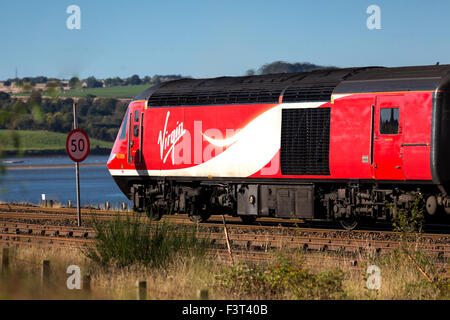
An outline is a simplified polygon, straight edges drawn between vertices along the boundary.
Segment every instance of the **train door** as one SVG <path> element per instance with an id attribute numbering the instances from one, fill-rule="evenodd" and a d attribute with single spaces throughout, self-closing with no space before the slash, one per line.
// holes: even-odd
<path id="1" fill-rule="evenodd" d="M 128 140 L 128 163 L 137 166 L 141 164 L 142 160 L 143 132 L 143 121 L 144 113 L 139 109 L 141 108 L 130 108 L 128 120 L 128 133 L 129 131 Z"/>
<path id="2" fill-rule="evenodd" d="M 404 114 L 403 110 L 404 106 L 404 97 L 399 95 L 397 96 L 378 96 L 374 108 L 373 113 L 374 119 L 373 124 L 373 167 L 375 180 L 405 180 L 404 174 L 402 150 Z"/>

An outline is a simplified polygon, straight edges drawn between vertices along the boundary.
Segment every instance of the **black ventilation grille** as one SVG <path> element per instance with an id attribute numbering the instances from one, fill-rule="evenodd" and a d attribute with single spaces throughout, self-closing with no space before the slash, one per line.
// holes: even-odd
<path id="1" fill-rule="evenodd" d="M 326 101 L 330 101 L 332 93 L 336 85 L 329 86 L 312 86 L 304 87 L 306 86 L 296 87 L 291 87 L 287 88 L 283 96 L 283 102 L 303 102 Z"/>
<path id="2" fill-rule="evenodd" d="M 198 92 L 194 91 L 180 92 L 157 92 L 152 95 L 148 103 L 149 106 L 178 106 L 209 105 L 232 104 L 268 103 L 278 103 L 282 88 L 276 89 L 242 90 L 232 90 L 226 91 L 222 90 Z"/>
<path id="3" fill-rule="evenodd" d="M 282 116 L 281 145 L 281 171 L 283 175 L 329 175 L 329 151 L 330 129 L 330 108 L 307 108 L 303 109 L 282 109 Z"/>

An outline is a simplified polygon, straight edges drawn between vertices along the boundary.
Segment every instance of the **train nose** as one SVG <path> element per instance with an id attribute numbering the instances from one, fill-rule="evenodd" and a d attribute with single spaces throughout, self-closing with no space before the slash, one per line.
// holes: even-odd
<path id="1" fill-rule="evenodd" d="M 111 153 L 107 161 L 107 165 L 109 165 L 116 157 L 116 153 L 111 152 Z"/>

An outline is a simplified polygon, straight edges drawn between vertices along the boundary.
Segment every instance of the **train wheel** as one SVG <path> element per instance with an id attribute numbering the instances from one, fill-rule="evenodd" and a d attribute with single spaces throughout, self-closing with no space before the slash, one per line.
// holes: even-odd
<path id="1" fill-rule="evenodd" d="M 256 220 L 257 217 L 256 216 L 242 215 L 240 217 L 243 223 L 248 224 L 253 224 Z"/>
<path id="2" fill-rule="evenodd" d="M 357 218 L 346 218 L 339 220 L 339 221 L 341 225 L 344 229 L 349 231 L 353 230 L 357 227 L 358 223 L 359 222 L 355 219 Z"/>

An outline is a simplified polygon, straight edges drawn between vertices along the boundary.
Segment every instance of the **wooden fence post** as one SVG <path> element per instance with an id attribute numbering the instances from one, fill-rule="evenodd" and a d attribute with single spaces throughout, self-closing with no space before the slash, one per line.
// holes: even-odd
<path id="1" fill-rule="evenodd" d="M 147 298 L 147 282 L 145 281 L 139 281 L 138 279 L 137 284 L 137 300 L 146 300 Z"/>
<path id="2" fill-rule="evenodd" d="M 87 292 L 85 293 L 90 293 L 91 289 L 91 279 L 90 275 L 86 275 L 84 276 L 83 277 L 83 291 Z"/>
<path id="3" fill-rule="evenodd" d="M 208 300 L 209 296 L 208 291 L 207 289 L 203 289 L 198 291 L 198 298 L 201 300 Z"/>
<path id="4" fill-rule="evenodd" d="M 47 288 L 50 282 L 50 261 L 48 260 L 44 260 L 42 261 L 41 280 L 42 288 Z"/>
<path id="5" fill-rule="evenodd" d="M 6 274 L 9 270 L 9 248 L 4 247 L 3 249 L 2 247 L 2 269 L 1 269 L 3 274 Z"/>
<path id="6" fill-rule="evenodd" d="M 91 276 L 89 275 L 84 275 L 82 280 L 83 282 L 82 286 L 82 290 L 87 298 L 91 298 Z"/>

